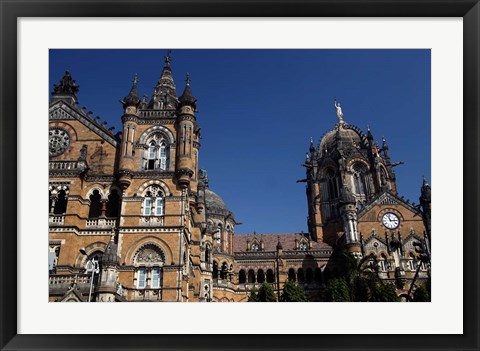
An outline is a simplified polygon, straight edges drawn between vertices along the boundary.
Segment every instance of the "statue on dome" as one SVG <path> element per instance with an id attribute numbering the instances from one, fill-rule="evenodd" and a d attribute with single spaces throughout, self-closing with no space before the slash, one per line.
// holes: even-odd
<path id="1" fill-rule="evenodd" d="M 334 103 L 334 105 L 336 109 L 336 113 L 339 121 L 339 123 L 344 123 L 343 114 L 342 109 L 340 103 L 339 104 L 335 98 Z"/>

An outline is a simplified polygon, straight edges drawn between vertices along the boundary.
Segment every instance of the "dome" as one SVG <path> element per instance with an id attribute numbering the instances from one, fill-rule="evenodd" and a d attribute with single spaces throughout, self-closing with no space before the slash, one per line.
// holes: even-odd
<path id="1" fill-rule="evenodd" d="M 214 192 L 208 189 L 205 189 L 205 198 L 206 206 L 208 210 L 213 209 L 227 210 L 226 206 L 223 200 Z"/>
<path id="2" fill-rule="evenodd" d="M 345 144 L 353 144 L 360 145 L 365 137 L 361 131 L 356 127 L 344 124 L 337 124 L 335 128 L 326 133 L 323 137 L 320 142 L 320 150 L 324 150 L 326 149 L 330 151 L 336 147 L 338 138 Z"/>

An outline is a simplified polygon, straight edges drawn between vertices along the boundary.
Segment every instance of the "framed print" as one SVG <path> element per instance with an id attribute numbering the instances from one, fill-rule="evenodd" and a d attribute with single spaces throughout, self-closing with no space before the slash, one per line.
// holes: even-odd
<path id="1" fill-rule="evenodd" d="M 298 4 L 272 1 L 250 3 L 208 2 L 40 2 L 2 2 L 2 123 L 1 348 L 7 350 L 40 349 L 322 349 L 477 349 L 478 319 L 477 199 L 478 157 L 478 34 L 479 6 L 477 1 L 380 2 L 349 2 L 315 1 Z M 43 202 L 45 182 L 49 188 L 49 205 Z"/>

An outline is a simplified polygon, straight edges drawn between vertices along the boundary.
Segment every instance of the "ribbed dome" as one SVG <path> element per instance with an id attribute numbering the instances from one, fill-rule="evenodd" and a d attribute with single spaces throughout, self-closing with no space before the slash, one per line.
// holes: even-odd
<path id="1" fill-rule="evenodd" d="M 208 189 L 205 189 L 205 200 L 207 209 L 216 209 L 227 210 L 226 206 L 224 202 L 221 198 L 221 197 L 212 191 Z"/>
<path id="2" fill-rule="evenodd" d="M 362 141 L 362 137 L 356 129 L 356 127 L 352 127 L 348 125 L 342 124 L 337 124 L 335 128 L 325 134 L 322 139 L 320 143 L 320 150 L 331 150 L 337 146 L 337 142 L 339 139 L 344 142 L 348 144 L 354 143 L 360 145 Z"/>

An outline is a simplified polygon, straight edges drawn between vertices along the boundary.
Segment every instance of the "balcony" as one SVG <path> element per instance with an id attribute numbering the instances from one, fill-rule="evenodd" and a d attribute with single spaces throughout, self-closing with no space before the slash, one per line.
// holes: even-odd
<path id="1" fill-rule="evenodd" d="M 51 274 L 49 277 L 49 288 L 50 294 L 58 293 L 62 294 L 69 288 L 75 284 L 79 287 L 81 292 L 88 292 L 90 286 L 91 276 L 90 274 L 71 274 L 63 275 Z"/>
<path id="2" fill-rule="evenodd" d="M 213 287 L 216 288 L 224 288 L 233 289 L 233 283 L 230 281 L 226 279 L 214 279 L 213 282 Z"/>
<path id="3" fill-rule="evenodd" d="M 132 301 L 162 301 L 162 288 L 155 288 L 135 289 L 127 288 L 123 287 L 123 296 L 125 300 Z"/>
<path id="4" fill-rule="evenodd" d="M 49 215 L 49 225 L 52 226 L 60 226 L 64 225 L 64 217 L 66 217 L 62 214 L 63 215 Z"/>
<path id="5" fill-rule="evenodd" d="M 116 219 L 114 218 L 108 218 L 102 217 L 104 218 L 98 218 L 86 219 L 86 227 L 94 229 L 95 228 L 107 229 L 114 228 L 116 224 Z"/>
<path id="6" fill-rule="evenodd" d="M 72 172 L 79 172 L 79 173 L 85 170 L 86 170 L 87 166 L 85 161 L 50 161 L 49 164 L 49 171 L 56 172 L 63 172 L 67 171 Z"/>
<path id="7" fill-rule="evenodd" d="M 140 219 L 140 225 L 143 226 L 163 226 L 164 222 L 164 217 L 162 216 L 141 216 Z"/>

